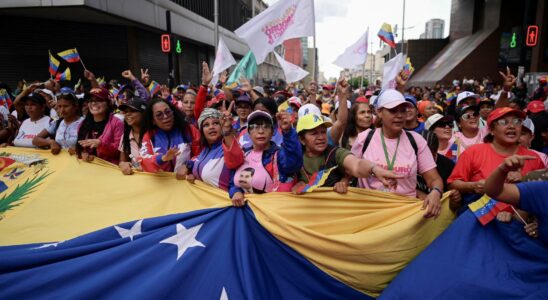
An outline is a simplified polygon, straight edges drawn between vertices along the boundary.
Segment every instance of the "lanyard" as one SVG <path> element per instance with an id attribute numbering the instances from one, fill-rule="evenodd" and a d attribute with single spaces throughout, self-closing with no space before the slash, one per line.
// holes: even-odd
<path id="1" fill-rule="evenodd" d="M 384 137 L 384 134 L 381 128 L 381 137 L 382 145 L 384 152 L 386 161 L 388 168 L 388 170 L 392 171 L 394 166 L 395 161 L 397 154 L 399 146 L 401 134 L 400 136 L 398 136 L 397 140 L 396 149 L 392 157 L 392 160 L 390 161 L 388 153 L 387 148 Z"/>

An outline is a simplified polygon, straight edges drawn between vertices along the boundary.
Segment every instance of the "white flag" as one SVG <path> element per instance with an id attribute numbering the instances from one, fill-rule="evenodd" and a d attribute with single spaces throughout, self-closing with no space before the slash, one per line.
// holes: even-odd
<path id="1" fill-rule="evenodd" d="M 221 37 L 219 37 L 219 42 L 217 51 L 212 72 L 213 76 L 212 83 L 215 84 L 217 83 L 220 73 L 225 70 L 231 66 L 236 64 L 235 60 L 228 48 Z"/>
<path id="2" fill-rule="evenodd" d="M 396 77 L 403 67 L 405 59 L 402 53 L 399 54 L 384 64 L 383 76 L 382 89 L 396 89 Z"/>
<path id="3" fill-rule="evenodd" d="M 291 83 L 296 82 L 307 76 L 309 73 L 298 66 L 284 60 L 278 53 L 274 52 L 275 56 L 284 72 L 286 79 L 287 83 Z"/>
<path id="4" fill-rule="evenodd" d="M 364 65 L 367 57 L 368 47 L 368 40 L 369 28 L 367 30 L 354 44 L 347 48 L 343 54 L 339 55 L 337 59 L 333 63 L 339 67 L 351 69 L 359 65 Z"/>
<path id="5" fill-rule="evenodd" d="M 314 35 L 315 18 L 314 15 L 314 4 L 313 0 L 279 0 L 270 7 L 237 29 L 234 33 L 241 38 L 248 44 L 256 59 L 257 64 L 263 63 L 269 53 L 277 46 L 287 39 L 310 36 Z"/>

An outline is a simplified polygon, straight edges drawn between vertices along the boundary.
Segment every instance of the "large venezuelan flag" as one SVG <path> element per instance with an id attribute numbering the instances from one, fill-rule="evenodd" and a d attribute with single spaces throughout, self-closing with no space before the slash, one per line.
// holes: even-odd
<path id="1" fill-rule="evenodd" d="M 226 299 L 369 299 L 378 295 L 404 266 L 444 230 L 453 219 L 445 200 L 443 212 L 438 219 L 424 219 L 419 201 L 386 193 L 356 189 L 343 196 L 323 188 L 300 197 L 285 193 L 251 195 L 245 208 L 233 208 L 226 192 L 198 182 L 194 184 L 175 180 L 173 174 L 153 174 L 139 173 L 132 176 L 123 176 L 116 166 L 97 160 L 92 163 L 82 162 L 64 152 L 55 157 L 47 151 L 12 148 L 7 148 L 0 155 L 0 246 L 0 289 L 0 299 L 42 298 L 132 298 L 220 299 L 221 295 Z"/>

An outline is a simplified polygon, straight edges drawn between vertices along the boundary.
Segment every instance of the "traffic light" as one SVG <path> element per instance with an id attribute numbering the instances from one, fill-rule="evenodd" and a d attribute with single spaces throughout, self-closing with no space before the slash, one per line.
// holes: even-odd
<path id="1" fill-rule="evenodd" d="M 162 34 L 161 37 L 161 46 L 162 52 L 163 52 L 167 53 L 171 51 L 171 46 L 170 35 L 168 34 Z"/>
<path id="2" fill-rule="evenodd" d="M 537 25 L 529 25 L 527 29 L 526 41 L 526 45 L 530 47 L 533 47 L 537 45 L 538 40 L 539 30 Z"/>

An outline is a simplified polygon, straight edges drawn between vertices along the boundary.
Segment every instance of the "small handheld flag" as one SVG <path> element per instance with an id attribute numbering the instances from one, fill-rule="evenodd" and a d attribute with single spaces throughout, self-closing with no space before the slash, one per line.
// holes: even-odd
<path id="1" fill-rule="evenodd" d="M 485 195 L 476 201 L 468 205 L 468 206 L 477 218 L 480 223 L 484 226 L 490 222 L 496 217 L 499 212 L 504 211 L 510 209 L 510 205 L 505 203 L 496 201 L 497 200 L 492 199 L 486 195 Z"/>
<path id="2" fill-rule="evenodd" d="M 380 29 L 378 33 L 378 37 L 392 48 L 396 48 L 395 40 L 393 34 L 391 25 L 387 23 L 384 23 Z"/>
<path id="3" fill-rule="evenodd" d="M 309 183 L 297 189 L 297 193 L 311 192 L 315 190 L 317 188 L 322 186 L 325 182 L 329 176 L 332 170 L 333 171 L 336 167 L 337 166 L 331 168 L 322 170 L 319 171 L 314 173 L 310 178 Z"/>
<path id="4" fill-rule="evenodd" d="M 57 74 L 55 78 L 58 81 L 65 80 L 70 81 L 71 79 L 71 73 L 69 68 L 67 67 L 65 71 L 62 73 Z"/>
<path id="5" fill-rule="evenodd" d="M 79 62 L 80 61 L 80 57 L 78 52 L 77 51 L 75 47 L 74 49 L 70 49 L 57 53 L 59 56 L 68 62 L 71 63 Z"/>
<path id="6" fill-rule="evenodd" d="M 407 56 L 406 61 L 403 67 L 403 71 L 405 78 L 410 78 L 410 77 L 413 73 L 415 69 L 413 66 L 409 57 L 408 58 Z"/>
<path id="7" fill-rule="evenodd" d="M 56 58 L 52 56 L 51 52 L 49 52 L 49 72 L 51 75 L 52 76 L 56 76 L 60 63 Z"/>
<path id="8" fill-rule="evenodd" d="M 159 83 L 153 80 L 150 84 L 148 88 L 151 95 L 152 96 L 159 92 L 161 87 Z"/>

